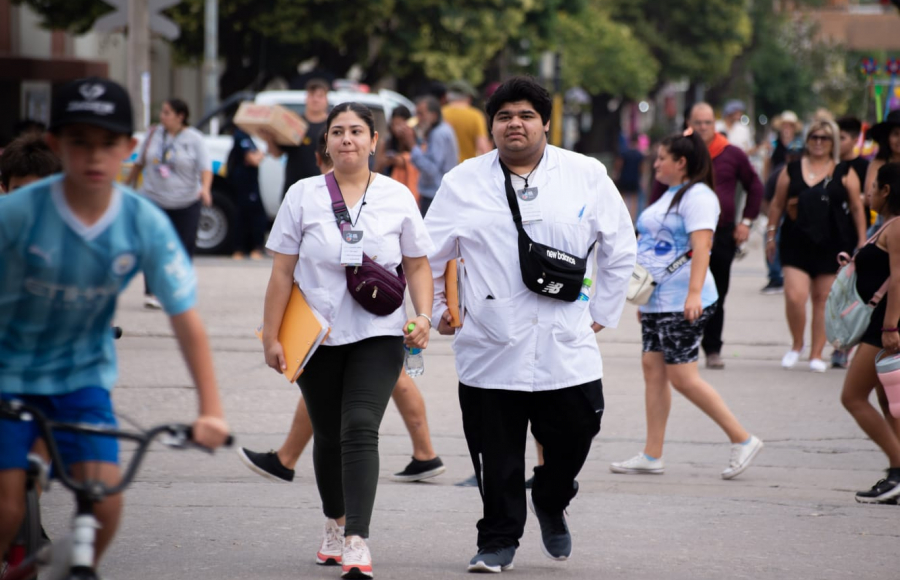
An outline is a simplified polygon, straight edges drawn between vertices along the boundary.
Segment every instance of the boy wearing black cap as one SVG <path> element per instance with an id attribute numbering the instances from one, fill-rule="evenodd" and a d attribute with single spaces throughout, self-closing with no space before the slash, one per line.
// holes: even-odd
<path id="1" fill-rule="evenodd" d="M 138 271 L 143 271 L 165 307 L 198 390 L 200 413 L 193 427 L 196 442 L 215 449 L 228 437 L 205 331 L 195 309 L 196 282 L 192 267 L 167 217 L 155 206 L 114 181 L 121 165 L 136 145 L 132 135 L 132 110 L 128 95 L 121 86 L 103 79 L 85 79 L 66 84 L 54 98 L 47 144 L 62 161 L 63 172 L 31 184 L 0 199 L 0 398 L 19 399 L 42 409 L 54 421 L 116 425 L 109 394 L 118 374 L 111 325 L 118 296 Z M 25 475 L 28 453 L 38 436 L 32 422 L 0 421 L 0 555 L 8 548 L 24 515 Z M 56 439 L 66 468 L 76 475 L 86 474 L 109 485 L 120 480 L 117 441 L 109 438 L 60 433 Z M 98 560 L 113 537 L 121 511 L 121 496 L 112 496 L 95 507 L 99 525 L 94 559 Z"/>

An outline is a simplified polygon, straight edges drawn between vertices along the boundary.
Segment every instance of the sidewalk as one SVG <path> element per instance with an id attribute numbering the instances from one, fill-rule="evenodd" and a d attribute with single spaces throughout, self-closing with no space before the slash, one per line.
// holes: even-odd
<path id="1" fill-rule="evenodd" d="M 619 329 L 602 331 L 598 338 L 604 358 L 607 405 L 603 427 L 579 480 L 581 491 L 568 510 L 575 551 L 569 562 L 551 562 L 540 553 L 538 523 L 530 517 L 510 577 L 636 579 L 802 578 L 829 579 L 897 577 L 900 507 L 857 505 L 852 494 L 873 484 L 886 466 L 885 459 L 840 406 L 839 395 L 845 371 L 783 371 L 778 364 L 789 344 L 781 296 L 762 296 L 758 290 L 766 283 L 758 237 L 748 257 L 735 263 L 726 310 L 724 371 L 702 371 L 748 429 L 767 443 L 754 465 L 734 481 L 723 481 L 718 474 L 728 464 L 729 442 L 714 424 L 679 396 L 674 395 L 665 455 L 667 470 L 664 476 L 628 476 L 609 473 L 609 462 L 628 458 L 642 448 L 644 437 L 643 384 L 640 365 L 640 333 L 633 307 L 627 306 Z M 122 527 L 102 569 L 105 579 L 272 579 L 339 578 L 340 570 L 313 564 L 323 522 L 308 448 L 300 462 L 293 485 L 275 484 L 253 475 L 229 449 L 214 456 L 158 448 L 148 456 L 137 483 L 128 491 Z M 457 384 L 450 340 L 434 333 L 426 357 L 426 373 L 418 383 L 426 399 L 434 445 L 447 466 L 447 473 L 423 485 L 395 483 L 388 477 L 409 462 L 410 444 L 400 416 L 391 404 L 381 431 L 381 475 L 370 540 L 377 579 L 465 578 L 467 561 L 475 552 L 475 524 L 481 512 L 477 488 L 454 486 L 472 474 L 456 398 Z M 241 445 L 262 451 L 279 445 L 288 430 L 299 390 L 266 367 L 253 329 L 260 323 L 270 264 L 199 258 L 200 308 L 210 332 L 228 419 Z M 120 383 L 113 395 L 121 415 L 142 425 L 193 418 L 195 397 L 165 316 L 141 308 L 141 282 L 136 280 L 121 301 Z M 58 485 L 43 499 L 48 532 L 58 538 L 69 521 L 71 501 Z"/>

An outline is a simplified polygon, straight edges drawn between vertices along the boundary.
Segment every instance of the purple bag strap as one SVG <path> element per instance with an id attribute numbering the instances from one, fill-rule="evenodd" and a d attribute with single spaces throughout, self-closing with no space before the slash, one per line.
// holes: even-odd
<path id="1" fill-rule="evenodd" d="M 868 304 L 873 307 L 877 306 L 887 292 L 889 285 L 890 279 L 889 277 L 873 295 Z M 887 226 L 898 217 L 893 217 L 882 225 L 873 236 L 868 239 L 866 243 L 867 245 L 876 242 L 878 237 Z M 855 254 L 854 259 L 855 261 Z"/>
<path id="2" fill-rule="evenodd" d="M 344 201 L 337 182 L 332 171 L 325 175 L 326 184 L 331 199 L 333 211 L 336 219 L 336 223 L 341 232 L 352 228 L 351 217 L 350 213 Z"/>

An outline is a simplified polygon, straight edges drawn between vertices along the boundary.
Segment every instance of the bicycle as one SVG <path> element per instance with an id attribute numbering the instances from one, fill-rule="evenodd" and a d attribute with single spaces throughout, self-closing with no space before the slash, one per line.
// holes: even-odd
<path id="1" fill-rule="evenodd" d="M 51 545 L 42 541 L 38 495 L 38 488 L 47 490 L 47 469 L 39 457 L 30 455 L 27 473 L 27 490 L 26 517 L 19 536 L 24 536 L 20 553 L 25 558 L 0 576 L 4 580 L 32 580 L 40 571 L 42 580 L 100 580 L 93 566 L 95 554 L 94 544 L 99 524 L 93 514 L 93 506 L 105 498 L 120 493 L 131 484 L 152 442 L 159 437 L 166 446 L 181 449 L 192 447 L 212 453 L 212 451 L 192 442 L 192 426 L 178 423 L 158 425 L 147 430 L 134 432 L 93 425 L 55 422 L 49 419 L 38 409 L 19 400 L 0 401 L 0 418 L 5 419 L 35 422 L 48 451 L 52 465 L 63 466 L 62 460 L 53 434 L 54 430 L 113 437 L 134 442 L 137 446 L 119 482 L 112 487 L 93 480 L 76 481 L 63 469 L 57 469 L 53 475 L 67 489 L 75 495 L 77 508 L 73 521 L 71 534 Z M 229 436 L 225 446 L 233 445 L 233 438 Z"/>

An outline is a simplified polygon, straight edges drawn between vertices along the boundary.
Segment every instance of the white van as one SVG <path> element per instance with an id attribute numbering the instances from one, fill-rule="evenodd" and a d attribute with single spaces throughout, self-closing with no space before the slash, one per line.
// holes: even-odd
<path id="1" fill-rule="evenodd" d="M 233 139 L 230 135 L 206 136 L 205 142 L 212 166 L 214 178 L 212 187 L 213 205 L 202 209 L 196 244 L 197 254 L 222 254 L 231 252 L 233 226 L 237 213 L 232 186 L 226 175 L 226 162 L 233 145 Z M 388 90 L 381 90 L 376 93 L 347 90 L 335 90 L 328 93 L 329 108 L 350 101 L 362 103 L 372 110 L 377 131 L 382 135 L 386 135 L 392 111 L 399 105 L 405 106 L 414 113 L 415 105 L 401 94 Z M 280 205 L 283 188 L 285 155 L 278 159 L 267 155 L 261 165 L 259 178 L 262 201 L 269 220 L 273 220 Z M 261 104 L 279 104 L 302 115 L 305 110 L 306 91 L 266 91 L 256 94 L 254 101 Z M 127 175 L 131 165 L 136 161 L 141 148 L 140 142 L 127 164 L 123 166 L 122 175 Z M 257 146 L 265 152 L 267 145 L 261 140 L 255 139 Z M 143 140 L 144 134 L 135 134 L 139 141 Z"/>

